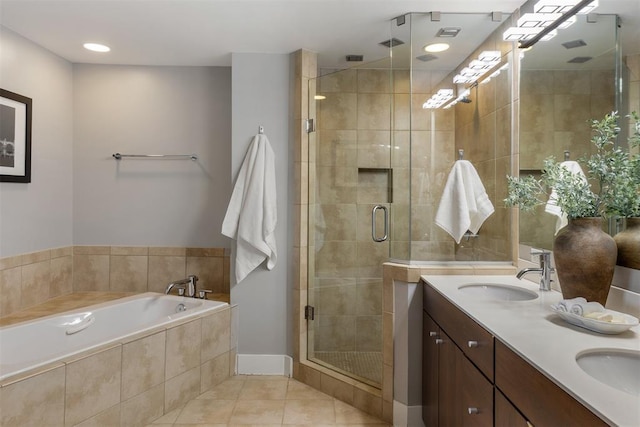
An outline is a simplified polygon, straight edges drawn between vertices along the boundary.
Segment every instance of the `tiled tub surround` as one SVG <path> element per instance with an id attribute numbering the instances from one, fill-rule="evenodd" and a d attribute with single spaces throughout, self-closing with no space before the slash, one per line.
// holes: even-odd
<path id="1" fill-rule="evenodd" d="M 191 273 L 199 276 L 198 289 L 210 289 L 215 293 L 229 294 L 229 253 L 223 248 L 142 247 L 104 246 L 75 246 L 40 251 L 0 259 L 0 317 L 31 307 L 57 297 L 75 292 L 97 291 L 106 292 L 164 292 L 167 284 L 172 280 L 184 278 Z"/>
<path id="2" fill-rule="evenodd" d="M 235 309 L 225 304 L 218 307 L 176 319 L 167 324 L 136 333 L 90 350 L 3 380 L 0 384 L 0 426 L 78 425 L 143 425 L 175 409 L 229 377 L 235 371 L 236 335 L 232 319 L 236 314 Z"/>

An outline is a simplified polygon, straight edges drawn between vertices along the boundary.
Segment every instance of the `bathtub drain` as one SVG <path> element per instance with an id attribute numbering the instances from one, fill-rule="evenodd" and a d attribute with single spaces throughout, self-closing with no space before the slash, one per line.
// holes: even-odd
<path id="1" fill-rule="evenodd" d="M 186 306 L 183 304 L 181 303 L 177 305 L 176 308 L 175 312 L 177 313 L 182 312 L 186 310 Z"/>

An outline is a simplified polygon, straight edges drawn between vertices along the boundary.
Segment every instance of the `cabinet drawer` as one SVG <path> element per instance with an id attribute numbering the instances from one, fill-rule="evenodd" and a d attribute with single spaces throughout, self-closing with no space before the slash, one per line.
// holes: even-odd
<path id="1" fill-rule="evenodd" d="M 494 348 L 493 336 L 428 284 L 424 284 L 424 294 L 423 307 L 461 349 L 470 360 L 492 381 L 494 377 L 494 366 L 493 362 Z"/>
<path id="2" fill-rule="evenodd" d="M 494 414 L 495 422 L 495 427 L 533 427 L 525 418 L 508 400 L 497 388 L 495 391 L 495 410 Z"/>
<path id="3" fill-rule="evenodd" d="M 535 427 L 553 426 L 603 426 L 607 424 L 575 399 L 550 380 L 500 341 L 496 339 L 495 350 L 495 361 L 496 367 L 495 384 L 511 401 Z"/>

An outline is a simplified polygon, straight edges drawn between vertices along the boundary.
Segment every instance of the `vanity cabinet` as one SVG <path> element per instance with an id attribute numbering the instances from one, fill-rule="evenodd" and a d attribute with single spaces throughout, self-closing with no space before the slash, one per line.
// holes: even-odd
<path id="1" fill-rule="evenodd" d="M 423 304 L 423 421 L 426 426 L 494 426 L 498 427 L 559 426 L 603 426 L 607 424 L 500 341 L 432 287 L 425 284 Z"/>
<path id="2" fill-rule="evenodd" d="M 469 355 L 479 360 L 484 367 L 486 361 L 482 356 L 487 348 L 491 349 L 489 373 L 493 374 L 493 337 L 486 337 L 486 331 L 476 324 L 466 324 L 465 319 L 457 316 L 452 320 L 454 327 L 449 329 L 440 328 L 442 327 L 426 310 L 423 314 L 423 420 L 426 426 L 493 426 L 493 384 L 471 361 Z M 433 312 L 440 319 L 456 313 L 446 306 L 447 301 L 438 301 L 438 306 Z M 464 343 L 467 348 L 463 350 L 460 343 Z M 457 338 L 452 338 L 449 333 Z"/>

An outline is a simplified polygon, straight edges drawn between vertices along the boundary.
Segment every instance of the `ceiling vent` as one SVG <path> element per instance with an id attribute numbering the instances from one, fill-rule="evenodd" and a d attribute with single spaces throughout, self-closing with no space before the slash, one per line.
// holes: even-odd
<path id="1" fill-rule="evenodd" d="M 586 42 L 580 39 L 576 40 L 575 40 L 563 43 L 561 44 L 567 49 L 571 49 L 585 46 L 588 44 Z"/>
<path id="2" fill-rule="evenodd" d="M 379 44 L 384 46 L 388 48 L 398 46 L 404 44 L 404 42 L 396 38 L 392 38 L 392 39 L 381 42 Z"/>
<path id="3" fill-rule="evenodd" d="M 362 62 L 363 60 L 363 55 L 358 55 L 353 54 L 349 55 L 346 55 L 346 61 L 349 62 Z"/>
<path id="4" fill-rule="evenodd" d="M 591 57 L 577 57 L 573 58 L 566 62 L 571 63 L 575 63 L 579 64 L 587 62 L 594 58 Z"/>
<path id="5" fill-rule="evenodd" d="M 456 37 L 461 30 L 461 28 L 457 27 L 444 27 L 440 29 L 439 29 L 437 33 L 436 32 L 436 37 Z"/>
<path id="6" fill-rule="evenodd" d="M 426 54 L 416 57 L 416 59 L 421 61 L 426 62 L 437 59 L 438 58 L 436 55 L 430 54 Z"/>

